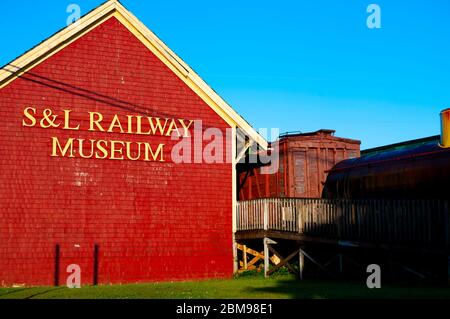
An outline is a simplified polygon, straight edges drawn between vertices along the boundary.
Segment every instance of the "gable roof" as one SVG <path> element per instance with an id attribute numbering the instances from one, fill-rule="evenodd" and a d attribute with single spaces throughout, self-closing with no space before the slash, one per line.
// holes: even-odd
<path id="1" fill-rule="evenodd" d="M 3 67 L 0 71 L 0 89 L 4 87 L 26 72 L 47 59 L 84 35 L 105 21 L 112 17 L 116 18 L 168 67 L 208 105 L 231 126 L 239 128 L 264 149 L 267 149 L 268 145 L 267 141 L 246 121 L 212 89 L 180 58 L 172 51 L 151 31 L 129 11 L 116 0 L 109 0 L 81 18 L 81 19 L 52 36 L 12 62 Z"/>

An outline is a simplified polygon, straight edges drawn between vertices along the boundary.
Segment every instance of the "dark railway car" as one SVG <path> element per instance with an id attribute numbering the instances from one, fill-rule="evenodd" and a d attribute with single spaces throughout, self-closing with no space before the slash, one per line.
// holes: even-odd
<path id="1" fill-rule="evenodd" d="M 362 157 L 343 161 L 339 163 L 329 172 L 323 192 L 323 198 L 368 199 L 384 198 L 409 199 L 450 199 L 450 148 L 446 148 L 448 144 L 448 122 L 450 110 L 446 110 L 441 113 L 442 117 L 442 129 L 441 142 L 438 136 L 398 144 L 376 149 L 363 153 Z"/>

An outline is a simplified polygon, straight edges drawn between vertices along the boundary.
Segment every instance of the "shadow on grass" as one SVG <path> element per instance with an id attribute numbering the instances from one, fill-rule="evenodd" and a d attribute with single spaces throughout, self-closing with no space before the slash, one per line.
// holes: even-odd
<path id="1" fill-rule="evenodd" d="M 4 293 L 0 293 L 0 298 L 13 294 L 24 291 L 30 290 L 33 288 L 19 288 L 21 289 L 17 288 L 18 289 L 11 288 L 11 290 Z"/>
<path id="2" fill-rule="evenodd" d="M 56 287 L 58 288 L 54 288 L 50 289 L 37 293 L 34 294 L 26 297 L 23 299 L 32 299 L 36 297 L 44 295 L 50 292 L 58 291 L 59 290 L 66 289 L 66 287 Z"/>
<path id="3" fill-rule="evenodd" d="M 65 287 L 54 287 L 56 288 L 52 288 L 41 290 L 43 289 L 37 288 L 29 288 L 11 289 L 11 290 L 4 293 L 0 293 L 0 299 L 5 299 L 9 298 L 13 299 L 17 298 L 18 299 L 31 299 L 47 294 L 47 293 L 65 289 Z"/>
<path id="4" fill-rule="evenodd" d="M 450 299 L 450 288 L 441 286 L 423 285 L 397 285 L 383 286 L 379 289 L 368 289 L 365 282 L 353 281 L 331 280 L 308 280 L 302 281 L 295 279 L 285 279 L 283 280 L 273 280 L 271 285 L 264 287 L 250 287 L 245 289 L 246 293 L 251 294 L 257 294 L 278 295 L 282 298 L 301 299 L 359 299 L 361 300 L 372 299 Z"/>

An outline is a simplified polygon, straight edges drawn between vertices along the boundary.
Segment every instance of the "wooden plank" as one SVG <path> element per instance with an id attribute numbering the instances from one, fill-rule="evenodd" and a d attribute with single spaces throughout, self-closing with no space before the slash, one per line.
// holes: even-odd
<path id="1" fill-rule="evenodd" d="M 371 235 L 372 241 L 376 242 L 376 238 L 378 233 L 378 228 L 379 224 L 378 217 L 379 216 L 378 213 L 377 206 L 379 201 L 377 200 L 369 200 L 369 208 L 370 206 L 373 222 L 374 224 L 372 229 L 371 230 Z"/>
<path id="2" fill-rule="evenodd" d="M 395 225 L 397 216 L 396 217 L 396 212 L 391 206 L 390 201 L 386 201 L 386 208 L 385 213 L 388 217 L 389 221 L 388 223 L 389 227 L 388 234 L 388 241 L 391 242 L 393 241 L 393 236 L 395 233 L 396 229 Z"/>
<path id="3" fill-rule="evenodd" d="M 286 265 L 286 267 L 294 273 L 298 273 L 297 272 L 289 263 L 290 260 L 298 254 L 298 251 L 296 250 L 287 257 L 285 258 L 275 250 L 272 246 L 268 246 L 268 249 L 271 251 L 281 259 L 280 263 L 274 267 L 269 271 L 268 272 L 268 276 L 269 276 L 283 266 Z"/>
<path id="4" fill-rule="evenodd" d="M 339 239 L 343 238 L 342 233 L 342 218 L 343 220 L 342 202 L 338 202 L 334 201 L 335 204 L 337 208 L 335 220 L 337 220 L 337 238 L 339 238 Z"/>
<path id="5" fill-rule="evenodd" d="M 249 269 L 247 267 L 247 248 L 245 244 L 243 247 L 243 264 L 244 270 L 245 270 Z"/>
<path id="6" fill-rule="evenodd" d="M 431 214 L 432 208 L 433 210 L 432 203 L 429 201 L 425 201 L 426 204 L 424 205 L 428 206 L 428 209 L 426 209 L 428 213 L 426 214 L 427 218 L 427 239 L 429 244 L 432 244 L 432 227 Z"/>
<path id="7" fill-rule="evenodd" d="M 300 280 L 303 280 L 304 278 L 304 273 L 305 263 L 303 251 L 302 249 L 299 249 L 299 276 Z M 449 277 L 450 279 L 450 276 Z"/>
<path id="8" fill-rule="evenodd" d="M 350 219 L 349 214 L 350 216 L 350 210 L 349 205 L 347 200 L 344 200 L 344 225 L 345 229 L 344 238 L 350 238 Z"/>
<path id="9" fill-rule="evenodd" d="M 414 212 L 414 206 L 416 201 L 414 200 L 409 202 L 409 207 L 408 211 L 410 220 L 410 228 L 409 239 L 411 242 L 415 242 L 416 226 L 416 218 Z"/>
<path id="10" fill-rule="evenodd" d="M 447 263 L 447 267 L 448 271 L 447 270 L 448 276 L 448 284 L 450 287 L 450 256 L 449 254 L 447 261 L 448 259 Z"/>
<path id="11" fill-rule="evenodd" d="M 412 209 L 414 217 L 415 222 L 414 235 L 417 242 L 421 242 L 422 240 L 422 227 L 420 211 L 418 205 L 419 207 L 419 203 L 418 201 L 414 201 L 412 207 Z"/>
<path id="12" fill-rule="evenodd" d="M 263 252 L 259 252 L 252 249 L 244 245 L 242 245 L 238 244 L 237 246 L 239 250 L 245 251 L 244 250 L 244 246 L 248 255 L 249 254 L 250 254 L 254 256 L 262 259 L 264 258 L 264 254 Z"/>
<path id="13" fill-rule="evenodd" d="M 268 205 L 269 205 L 266 201 L 263 205 L 264 218 L 263 220 L 264 226 L 264 230 L 268 230 L 269 228 L 269 223 L 268 216 L 269 218 L 268 209 L 269 209 Z"/>
<path id="14" fill-rule="evenodd" d="M 304 256 L 306 257 L 322 270 L 326 273 L 329 274 L 331 273 L 323 266 L 309 255 L 304 251 L 303 252 Z"/>
<path id="15" fill-rule="evenodd" d="M 340 252 L 340 254 L 338 254 L 339 270 L 339 274 L 340 272 L 342 275 L 343 271 L 343 256 Z"/>
<path id="16" fill-rule="evenodd" d="M 264 251 L 262 251 L 260 255 L 256 256 L 252 259 L 248 263 L 247 267 L 254 267 L 255 264 L 260 260 L 264 260 Z"/>
<path id="17" fill-rule="evenodd" d="M 264 274 L 265 278 L 268 278 L 269 276 L 269 249 L 268 238 L 264 238 L 263 242 L 264 246 Z"/>
<path id="18" fill-rule="evenodd" d="M 404 203 L 404 241 L 406 242 L 410 242 L 410 234 L 411 224 L 409 216 L 409 204 L 410 200 L 405 200 Z"/>
<path id="19" fill-rule="evenodd" d="M 360 202 L 356 202 L 353 206 L 353 218 L 354 222 L 357 226 L 357 230 L 356 234 L 357 238 L 362 238 L 366 239 L 365 234 L 366 236 L 362 218 L 366 218 L 365 214 L 364 205 L 364 201 Z"/>
<path id="20" fill-rule="evenodd" d="M 403 242 L 404 240 L 404 227 L 405 223 L 404 218 L 404 200 L 399 200 L 401 201 L 397 202 L 398 214 L 398 226 L 396 234 L 398 236 L 397 239 L 398 241 Z"/>
<path id="21" fill-rule="evenodd" d="M 450 215 L 449 206 L 449 202 L 445 200 L 443 209 L 444 219 L 445 235 L 446 241 L 446 245 L 448 249 L 450 246 L 450 218 L 449 213 Z"/>

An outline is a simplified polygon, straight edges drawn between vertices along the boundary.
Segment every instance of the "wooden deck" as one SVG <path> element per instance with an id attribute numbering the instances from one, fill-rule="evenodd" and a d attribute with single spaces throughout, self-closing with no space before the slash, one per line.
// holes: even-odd
<path id="1" fill-rule="evenodd" d="M 352 246 L 391 245 L 411 247 L 428 247 L 433 249 L 446 250 L 450 247 L 450 220 L 449 201 L 443 200 L 337 200 L 315 199 L 262 199 L 238 202 L 237 211 L 237 226 L 236 239 L 278 238 L 314 242 L 334 243 Z"/>

